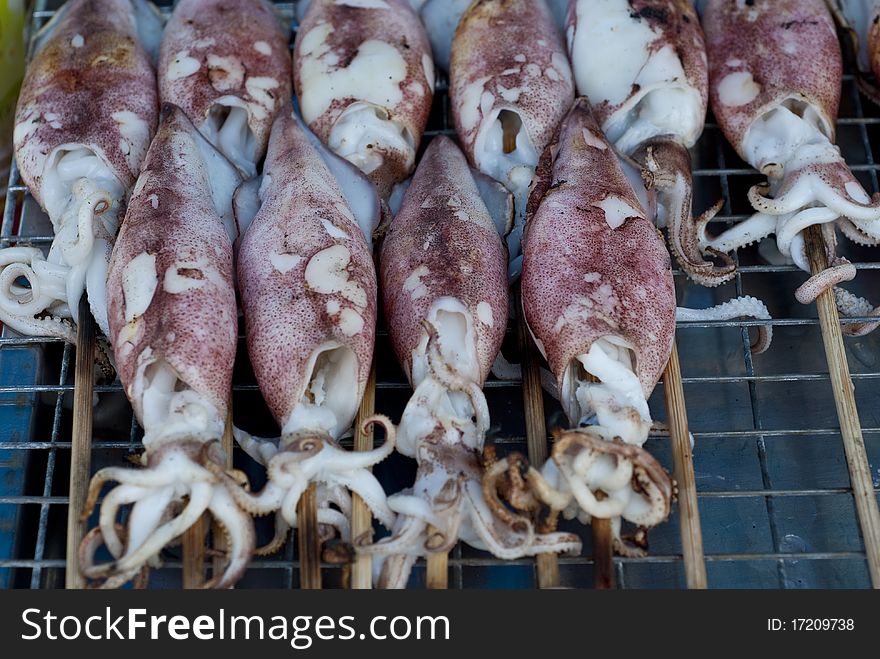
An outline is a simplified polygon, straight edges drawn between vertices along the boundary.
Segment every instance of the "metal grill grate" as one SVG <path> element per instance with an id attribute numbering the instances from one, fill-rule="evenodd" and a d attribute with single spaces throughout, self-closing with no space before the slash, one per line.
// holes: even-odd
<path id="1" fill-rule="evenodd" d="M 740 270 L 734 281 L 716 290 L 700 288 L 675 271 L 680 306 L 707 307 L 737 295 L 750 294 L 765 299 L 774 320 L 681 323 L 677 334 L 691 429 L 695 438 L 694 458 L 709 582 L 711 587 L 865 587 L 870 584 L 815 309 L 796 304 L 792 293 L 806 276 L 791 265 L 767 265 L 754 247 L 739 253 Z M 0 350 L 0 587 L 58 587 L 63 585 L 73 377 L 73 347 L 59 341 L 18 337 L 4 330 Z M 725 204 L 712 227 L 742 219 L 749 213 L 746 190 L 761 178 L 734 154 L 711 119 L 694 153 L 695 207 L 699 212 L 722 196 Z M 837 141 L 866 190 L 880 191 L 873 149 L 880 144 L 880 112 L 861 99 L 852 75 L 845 75 Z M 121 463 L 140 451 L 140 430 L 118 384 L 100 384 L 94 389 L 100 400 L 95 410 L 92 468 Z M 875 488 L 880 484 L 880 336 L 880 332 L 846 342 Z M 651 554 L 644 558 L 614 558 L 620 587 L 683 587 L 684 577 L 676 508 L 671 520 L 651 533 Z M 458 545 L 449 557 L 450 587 L 532 587 L 535 583 L 534 559 L 501 562 L 486 553 Z M 0 245 L 29 244 L 47 247 L 52 238 L 50 225 L 22 183 L 13 164 L 0 237 Z M 491 380 L 485 387 L 494 425 L 490 436 L 502 452 L 525 449 L 521 382 Z M 236 424 L 259 435 L 277 431 L 257 389 L 241 339 L 232 398 Z M 377 339 L 377 410 L 399 419 L 410 389 L 396 363 L 385 331 L 381 329 Z M 298 571 L 295 543 L 289 543 L 277 556 L 254 561 L 240 587 L 297 587 Z M 842 243 L 841 250 L 860 271 L 850 290 L 880 303 L 880 269 L 875 250 Z M 582 556 L 560 558 L 562 585 L 587 587 L 592 583 L 590 530 L 571 525 L 585 539 Z M 375 469 L 390 493 L 411 484 L 415 469 L 411 461 L 395 455 Z M 452 132 L 445 81 L 440 80 L 426 137 Z M 151 575 L 152 587 L 179 587 L 182 579 L 178 549 L 166 550 L 164 567 Z M 749 327 L 768 324 L 774 327 L 774 344 L 765 355 L 750 355 Z M 30 26 L 32 34 L 51 17 L 61 0 L 38 0 Z M 669 470 L 672 463 L 667 437 L 651 437 L 647 447 Z M 545 398 L 548 428 L 565 423 L 558 402 Z M 665 419 L 661 383 L 649 402 L 656 419 Z M 259 487 L 259 471 L 245 454 L 235 453 L 236 466 L 248 470 Z M 294 4 L 276 4 L 280 18 L 294 23 Z M 503 352 L 515 362 L 515 332 L 510 328 Z M 339 582 L 338 569 L 326 566 L 323 577 L 328 587 Z M 424 586 L 424 565 L 415 568 L 411 585 Z M 261 521 L 260 540 L 267 540 L 272 531 Z"/>

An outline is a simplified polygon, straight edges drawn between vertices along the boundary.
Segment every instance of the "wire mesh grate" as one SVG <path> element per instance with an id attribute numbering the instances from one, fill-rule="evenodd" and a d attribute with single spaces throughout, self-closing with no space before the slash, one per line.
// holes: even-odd
<path id="1" fill-rule="evenodd" d="M 738 254 L 739 271 L 734 281 L 717 289 L 700 288 L 675 271 L 679 305 L 705 308 L 736 295 L 753 295 L 766 301 L 774 319 L 680 323 L 677 335 L 694 450 L 698 494 L 710 587 L 865 587 L 870 584 L 814 306 L 797 305 L 792 294 L 806 276 L 792 265 L 768 263 L 755 245 Z M 74 348 L 57 340 L 16 336 L 6 330 L 0 340 L 0 476 L 0 583 L 0 587 L 62 587 L 64 576 Z M 748 216 L 747 189 L 762 178 L 738 159 L 711 118 L 694 152 L 695 208 L 698 213 L 722 197 L 725 206 L 711 223 L 712 231 Z M 853 76 L 846 73 L 838 127 L 838 143 L 866 190 L 880 191 L 873 149 L 880 143 L 880 111 L 861 99 Z M 92 468 L 125 463 L 140 450 L 140 430 L 118 383 L 97 383 Z M 616 577 L 621 588 L 685 586 L 676 508 L 672 519 L 651 533 L 648 557 L 615 557 Z M 880 483 L 880 338 L 874 334 L 846 341 L 875 487 Z M 533 587 L 536 579 L 534 559 L 499 561 L 490 555 L 459 544 L 449 556 L 450 588 Z M 27 244 L 45 247 L 52 241 L 51 226 L 21 181 L 14 163 L 0 233 L 0 246 Z M 502 451 L 526 449 L 520 381 L 490 379 L 485 388 L 494 425 L 489 437 Z M 235 423 L 256 435 L 278 431 L 258 391 L 241 338 L 232 395 Z M 393 356 L 386 330 L 381 327 L 377 337 L 377 409 L 398 421 L 410 389 Z M 299 566 L 293 541 L 276 556 L 254 560 L 240 587 L 297 587 Z M 842 243 L 841 251 L 860 271 L 850 290 L 871 299 L 880 286 L 876 250 Z M 582 556 L 560 558 L 562 585 L 586 587 L 593 583 L 590 530 L 570 525 L 585 540 Z M 416 469 L 410 460 L 394 455 L 374 470 L 390 493 L 410 485 Z M 425 142 L 437 134 L 452 134 L 446 82 L 440 78 Z M 163 566 L 151 575 L 151 587 L 181 586 L 180 550 L 172 548 L 163 553 Z M 774 344 L 766 354 L 754 356 L 749 349 L 749 328 L 768 325 L 774 329 Z M 31 35 L 52 16 L 62 0 L 38 0 L 30 25 Z M 668 438 L 657 434 L 646 446 L 668 468 L 672 465 Z M 545 395 L 547 429 L 565 423 L 559 404 Z M 241 451 L 235 451 L 235 464 L 250 474 L 255 488 L 261 485 L 259 470 Z M 665 418 L 661 383 L 649 402 L 658 421 Z M 515 332 L 510 328 L 502 351 L 510 361 L 517 361 Z M 280 18 L 294 25 L 294 3 L 275 4 Z M 339 568 L 324 566 L 325 585 L 340 584 Z M 258 542 L 271 538 L 268 520 L 258 523 Z M 424 564 L 415 569 L 410 585 L 424 586 Z"/>

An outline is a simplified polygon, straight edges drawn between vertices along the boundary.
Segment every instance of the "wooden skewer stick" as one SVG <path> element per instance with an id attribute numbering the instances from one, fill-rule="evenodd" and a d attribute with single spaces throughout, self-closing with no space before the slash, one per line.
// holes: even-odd
<path id="1" fill-rule="evenodd" d="M 429 553 L 426 560 L 427 565 L 426 574 L 426 585 L 428 589 L 448 589 L 448 553 Z M 436 532 L 435 528 L 429 525 L 427 531 L 429 537 Z"/>
<path id="2" fill-rule="evenodd" d="M 96 332 L 87 297 L 84 293 L 79 302 L 74 383 L 73 418 L 67 536 L 65 588 L 70 589 L 81 589 L 86 585 L 80 570 L 78 552 L 85 533 L 85 522 L 81 518 L 87 496 L 90 477 L 90 461 L 93 421 L 93 392 Z"/>
<path id="3" fill-rule="evenodd" d="M 185 531 L 182 538 L 182 551 L 183 589 L 197 589 L 202 587 L 205 581 L 206 537 L 210 522 L 210 516 L 207 512 L 202 514 L 198 521 Z"/>
<path id="4" fill-rule="evenodd" d="M 854 395 L 854 388 L 850 374 L 833 290 L 829 289 L 820 295 L 816 302 L 826 356 L 852 488 L 865 546 L 868 565 L 873 587 L 880 588 L 880 516 Z M 828 268 L 826 251 L 820 228 L 814 225 L 807 230 L 806 243 L 812 273 L 816 274 Z"/>
<path id="5" fill-rule="evenodd" d="M 673 341 L 671 354 L 664 375 L 664 392 L 673 458 L 673 475 L 677 483 L 683 557 L 687 587 L 691 589 L 707 589 L 707 579 L 692 453 L 682 379 L 676 343 Z"/>
<path id="6" fill-rule="evenodd" d="M 594 567 L 594 588 L 599 589 L 615 589 L 615 578 L 613 557 L 614 553 L 613 533 L 611 519 L 593 517 L 591 521 Z M 597 378 L 590 374 L 586 374 L 587 379 L 594 382 L 598 382 Z M 598 492 L 596 497 L 604 497 L 604 493 Z"/>
<path id="7" fill-rule="evenodd" d="M 182 553 L 183 587 L 187 589 L 198 589 L 204 587 L 207 549 L 206 544 L 207 533 L 209 528 L 213 528 L 214 547 L 217 551 L 213 560 L 213 572 L 218 575 L 222 570 L 226 558 L 221 554 L 225 549 L 225 534 L 222 528 L 217 523 L 211 524 L 211 515 L 205 512 L 195 524 L 184 532 L 182 540 Z M 227 456 L 227 469 L 232 467 L 232 416 L 231 408 L 228 412 L 227 421 L 222 439 L 222 444 Z"/>
<path id="8" fill-rule="evenodd" d="M 227 549 L 226 534 L 221 526 L 215 522 L 212 526 L 213 546 L 217 551 L 214 556 L 212 563 L 212 570 L 214 575 L 221 574 L 225 568 L 228 558 L 223 554 Z M 233 466 L 233 449 L 234 445 L 233 432 L 233 424 L 232 401 L 230 400 L 226 424 L 221 442 L 226 458 L 226 468 L 230 470 Z"/>
<path id="9" fill-rule="evenodd" d="M 366 433 L 361 432 L 362 421 L 373 415 L 375 408 L 376 365 L 374 361 L 355 423 L 354 446 L 354 451 L 370 451 L 373 447 L 373 434 L 372 430 Z M 353 541 L 367 533 L 372 539 L 372 520 L 369 508 L 359 495 L 352 493 L 352 517 L 351 524 Z M 372 561 L 369 554 L 357 554 L 351 567 L 350 589 L 370 589 L 372 585 Z"/>
<path id="10" fill-rule="evenodd" d="M 297 507 L 297 532 L 300 567 L 300 588 L 305 589 L 321 589 L 320 541 L 318 531 L 316 484 L 311 483 L 301 497 Z"/>
<path id="11" fill-rule="evenodd" d="M 517 297 L 518 335 L 518 344 L 521 362 L 524 412 L 529 461 L 537 470 L 547 461 L 548 454 L 546 425 L 540 376 L 540 366 L 535 346 L 527 329 L 518 293 Z M 540 554 L 536 557 L 537 584 L 539 588 L 550 588 L 559 587 L 560 575 L 557 555 L 551 552 Z"/>
<path id="12" fill-rule="evenodd" d="M 594 588 L 599 589 L 613 589 L 615 585 L 613 554 L 612 525 L 611 520 L 607 518 L 594 518 L 591 521 L 593 544 L 594 576 Z"/>

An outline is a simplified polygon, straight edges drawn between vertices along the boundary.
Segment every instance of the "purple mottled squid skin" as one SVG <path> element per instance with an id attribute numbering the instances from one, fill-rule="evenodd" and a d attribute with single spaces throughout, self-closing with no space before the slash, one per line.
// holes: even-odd
<path id="1" fill-rule="evenodd" d="M 274 123 L 265 166 L 261 207 L 243 238 L 238 256 L 238 277 L 247 329 L 249 355 L 258 382 L 272 414 L 283 428 L 309 385 L 310 361 L 329 343 L 350 348 L 357 360 L 357 402 L 362 397 L 370 371 L 375 337 L 377 298 L 376 276 L 370 249 L 343 196 L 341 189 L 297 122 L 285 112 Z M 346 430 L 352 419 L 340 420 Z"/>
<path id="2" fill-rule="evenodd" d="M 325 143 L 329 142 L 332 130 L 346 108 L 359 101 L 373 102 L 394 122 L 404 130 L 412 144 L 411 155 L 397 151 L 385 153 L 383 164 L 368 174 L 383 198 L 387 198 L 393 185 L 405 179 L 415 166 L 414 157 L 430 113 L 435 77 L 430 45 L 421 22 L 407 0 L 376 0 L 369 2 L 326 0 L 312 0 L 298 30 L 294 53 L 294 87 L 309 128 Z M 379 74 L 381 64 L 369 64 L 355 72 L 351 69 L 353 62 L 364 63 L 357 58 L 367 43 L 373 46 L 384 44 L 393 48 L 402 63 L 402 70 L 393 72 L 381 69 L 381 75 L 395 76 L 389 94 L 385 86 L 375 84 L 347 86 L 337 75 L 351 73 L 357 78 Z M 314 87 L 308 83 L 313 71 L 314 66 L 322 72 Z M 316 94 L 326 94 L 327 98 L 318 99 Z"/>
<path id="3" fill-rule="evenodd" d="M 195 129 L 179 108 L 166 104 L 158 133 L 149 151 L 112 254 L 108 278 L 109 323 L 119 377 L 139 419 L 143 419 L 143 401 L 138 391 L 142 370 L 153 361 L 164 359 L 187 385 L 215 407 L 219 419 L 225 421 L 230 394 L 237 339 L 237 316 L 233 277 L 232 245 L 210 195 L 209 173 L 197 146 Z M 126 299 L 127 265 L 146 254 L 154 258 L 157 284 L 146 308 L 136 313 L 126 306 L 132 302 Z M 168 280 L 181 278 L 192 283 L 178 291 L 169 290 Z"/>
<path id="4" fill-rule="evenodd" d="M 526 0 L 479 0 L 472 3 L 461 19 L 453 42 L 450 66 L 450 101 L 457 132 L 462 142 L 462 148 L 471 163 L 478 168 L 477 139 L 487 116 L 504 109 L 516 111 L 538 154 L 547 146 L 574 97 L 574 85 L 563 39 L 545 3 Z"/>
<path id="5" fill-rule="evenodd" d="M 704 11 L 703 22 L 709 54 L 710 83 L 710 99 L 714 113 L 726 137 L 742 157 L 746 159 L 741 147 L 751 125 L 769 109 L 789 98 L 801 100 L 810 104 L 820 113 L 825 133 L 833 142 L 842 81 L 842 63 L 839 43 L 834 23 L 823 0 L 759 0 L 749 3 L 709 0 Z M 756 85 L 754 98 L 747 103 L 734 105 L 724 103 L 720 91 L 723 81 L 731 74 L 749 74 Z"/>
<path id="6" fill-rule="evenodd" d="M 266 151 L 272 125 L 278 113 L 287 108 L 291 92 L 291 69 L 286 35 L 282 31 L 270 3 L 263 0 L 182 0 L 177 5 L 165 29 L 158 68 L 161 101 L 178 104 L 196 125 L 206 118 L 214 103 L 225 97 L 235 97 L 245 104 L 256 143 L 256 161 L 261 160 Z"/>
<path id="7" fill-rule="evenodd" d="M 39 203 L 43 206 L 42 179 L 49 157 L 55 149 L 67 144 L 77 144 L 92 149 L 108 166 L 126 189 L 133 186 L 156 128 L 158 109 L 155 72 L 139 39 L 132 7 L 128 0 L 72 0 L 52 35 L 27 68 L 16 111 L 14 141 L 16 159 L 23 179 Z"/>
<path id="8" fill-rule="evenodd" d="M 562 125 L 557 141 L 545 151 L 529 205 L 534 209 L 526 228 L 522 284 L 523 305 L 527 322 L 561 387 L 568 365 L 579 355 L 588 353 L 593 342 L 605 336 L 619 336 L 630 343 L 637 357 L 635 370 L 647 398 L 668 362 L 675 330 L 676 302 L 670 259 L 661 236 L 643 213 L 637 199 L 619 165 L 616 155 L 602 134 L 584 98 L 578 99 Z M 633 211 L 616 229 L 611 226 L 600 204 L 616 197 Z"/>
<path id="9" fill-rule="evenodd" d="M 380 272 L 385 311 L 393 346 L 408 378 L 412 381 L 412 357 L 425 334 L 424 320 L 429 318 L 432 306 L 442 298 L 454 298 L 462 303 L 473 320 L 475 346 L 479 370 L 478 385 L 482 386 L 496 357 L 505 333 L 508 304 L 505 251 L 493 221 L 479 195 L 470 170 L 460 150 L 449 138 L 443 136 L 433 139 L 419 165 L 400 212 L 394 220 L 382 247 Z"/>

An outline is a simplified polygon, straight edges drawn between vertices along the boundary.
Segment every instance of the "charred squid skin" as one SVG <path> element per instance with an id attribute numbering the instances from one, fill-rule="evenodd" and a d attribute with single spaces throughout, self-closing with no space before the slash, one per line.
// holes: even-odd
<path id="1" fill-rule="evenodd" d="M 165 29 L 158 67 L 159 92 L 162 100 L 178 105 L 215 146 L 239 168 L 245 178 L 255 177 L 258 164 L 265 154 L 272 125 L 279 113 L 288 110 L 291 93 L 291 68 L 286 35 L 282 31 L 270 3 L 263 0 L 183 0 L 177 3 Z"/>
<path id="2" fill-rule="evenodd" d="M 213 470 L 225 457 L 211 448 L 222 434 L 226 421 L 237 338 L 237 315 L 233 284 L 232 245 L 223 222 L 232 200 L 216 196 L 215 184 L 237 175 L 231 162 L 205 155 L 206 142 L 178 107 L 168 104 L 163 107 L 160 128 L 147 156 L 110 262 L 108 285 L 110 333 L 121 383 L 145 432 L 143 469 L 108 468 L 94 475 L 86 516 L 103 484 L 112 480 L 119 484 L 108 494 L 99 519 L 100 535 L 115 560 L 94 566 L 94 535 L 83 548 L 84 572 L 105 587 L 117 587 L 137 575 L 208 510 L 229 533 L 229 564 L 211 585 L 224 588 L 240 577 L 255 548 L 251 518 L 238 508 Z M 116 514 L 121 506 L 133 504 L 123 534 L 117 533 Z"/>
<path id="3" fill-rule="evenodd" d="M 298 30 L 294 51 L 293 74 L 295 91 L 306 123 L 333 151 L 355 164 L 373 181 L 382 199 L 387 200 L 395 184 L 404 180 L 415 167 L 415 156 L 428 119 L 434 90 L 435 76 L 430 45 L 421 22 L 408 0 L 387 0 L 365 3 L 314 0 L 309 3 Z"/>
<path id="4" fill-rule="evenodd" d="M 49 253 L 26 256 L 3 250 L 0 254 L 3 281 L 0 291 L 0 321 L 23 334 L 57 336 L 71 342 L 82 293 L 88 290 L 91 309 L 101 330 L 108 333 L 105 282 L 110 249 L 127 199 L 156 128 L 158 109 L 155 74 L 140 31 L 139 16 L 132 6 L 145 4 L 140 0 L 72 0 L 35 36 L 34 56 L 26 72 L 16 110 L 12 144 L 22 179 L 51 220 L 55 236 Z M 23 277 L 29 286 L 19 285 Z"/>
<path id="5" fill-rule="evenodd" d="M 708 1 L 704 15 L 711 77 L 710 96 L 715 114 L 724 133 L 741 157 L 768 177 L 768 183 L 754 187 L 748 196 L 757 214 L 719 236 L 701 242 L 727 252 L 774 232 L 779 250 L 803 270 L 810 271 L 804 245 L 803 232 L 812 225 L 838 224 L 846 236 L 873 242 L 880 237 L 880 196 L 868 194 L 846 165 L 834 141 L 842 74 L 841 52 L 832 18 L 822 0 L 768 2 L 764 0 L 745 7 L 717 1 Z M 849 278 L 853 270 L 833 254 L 829 260 L 832 271 L 810 279 L 796 297 L 807 300 Z"/>

